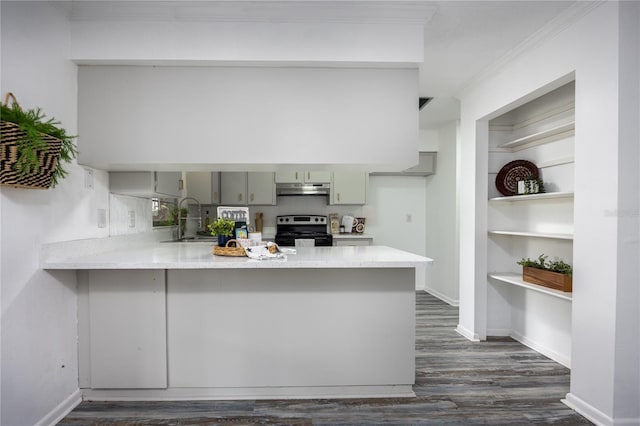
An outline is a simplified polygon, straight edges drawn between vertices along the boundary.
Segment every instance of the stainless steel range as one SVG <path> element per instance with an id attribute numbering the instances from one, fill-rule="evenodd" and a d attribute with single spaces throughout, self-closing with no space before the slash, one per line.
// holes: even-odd
<path id="1" fill-rule="evenodd" d="M 296 240 L 301 240 L 305 241 L 301 245 L 312 240 L 314 246 L 331 246 L 333 241 L 332 235 L 327 232 L 327 216 L 317 215 L 283 215 L 277 216 L 276 225 L 276 233 L 275 240 L 276 244 L 283 246 L 296 246 Z"/>

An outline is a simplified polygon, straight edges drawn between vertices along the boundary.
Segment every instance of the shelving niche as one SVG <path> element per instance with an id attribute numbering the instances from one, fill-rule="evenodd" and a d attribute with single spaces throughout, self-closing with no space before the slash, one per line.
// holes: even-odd
<path id="1" fill-rule="evenodd" d="M 575 86 L 573 80 L 530 101 L 513 108 L 489 121 L 488 183 L 487 262 L 487 336 L 508 335 L 566 366 L 570 366 L 571 350 L 571 293 L 565 293 L 522 281 L 522 269 L 516 262 L 524 257 L 535 258 L 542 254 L 573 264 L 574 144 L 575 119 L 574 112 Z M 496 188 L 495 178 L 502 166 L 513 160 L 528 160 L 537 165 L 547 193 L 503 197 Z M 574 282 L 574 288 L 580 284 Z"/>

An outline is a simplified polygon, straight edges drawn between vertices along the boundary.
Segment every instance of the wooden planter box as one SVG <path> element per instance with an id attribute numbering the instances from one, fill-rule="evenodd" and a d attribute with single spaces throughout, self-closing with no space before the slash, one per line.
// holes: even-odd
<path id="1" fill-rule="evenodd" d="M 540 269 L 529 267 L 523 267 L 523 281 L 566 292 L 572 292 L 572 276 Z"/>

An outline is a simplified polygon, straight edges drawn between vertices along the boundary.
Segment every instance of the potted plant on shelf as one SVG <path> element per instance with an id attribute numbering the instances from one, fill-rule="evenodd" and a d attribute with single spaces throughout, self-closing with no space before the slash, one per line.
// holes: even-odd
<path id="1" fill-rule="evenodd" d="M 225 246 L 228 240 L 232 238 L 235 228 L 235 221 L 219 217 L 210 224 L 209 227 L 212 236 L 218 236 L 218 246 L 223 247 Z"/>
<path id="2" fill-rule="evenodd" d="M 566 292 L 572 292 L 572 266 L 560 260 L 552 261 L 547 260 L 548 256 L 541 254 L 537 260 L 525 259 L 524 258 L 517 262 L 519 265 L 523 266 L 523 281 L 531 283 Z"/>
<path id="3" fill-rule="evenodd" d="M 73 142 L 74 136 L 67 135 L 65 129 L 59 127 L 60 123 L 52 118 L 47 120 L 40 108 L 23 110 L 12 93 L 8 93 L 1 107 L 0 157 L 0 185 L 28 188 L 44 189 L 56 186 L 68 173 L 63 166 L 63 162 L 69 163 L 77 156 L 77 149 Z M 13 100 L 12 105 L 8 105 L 9 99 Z"/>

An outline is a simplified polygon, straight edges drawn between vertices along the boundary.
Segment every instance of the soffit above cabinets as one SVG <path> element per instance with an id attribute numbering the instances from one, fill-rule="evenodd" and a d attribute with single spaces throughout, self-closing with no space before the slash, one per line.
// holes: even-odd
<path id="1" fill-rule="evenodd" d="M 244 165 L 285 165 L 318 164 L 335 169 L 340 165 L 375 165 L 377 170 L 388 166 L 401 170 L 417 163 L 418 145 L 418 113 L 416 102 L 417 70 L 403 69 L 336 68 L 166 67 L 80 66 L 78 73 L 78 163 L 105 170 L 194 170 L 186 165 L 209 164 L 209 170 L 230 170 L 224 165 L 253 170 Z"/>
<path id="2" fill-rule="evenodd" d="M 437 10 L 437 5 L 419 1 L 262 1 L 86 1 L 74 1 L 68 12 L 71 20 L 76 21 L 100 20 L 113 21 L 196 21 L 223 22 L 285 22 L 308 23 L 328 22 L 339 23 L 426 23 Z"/>

